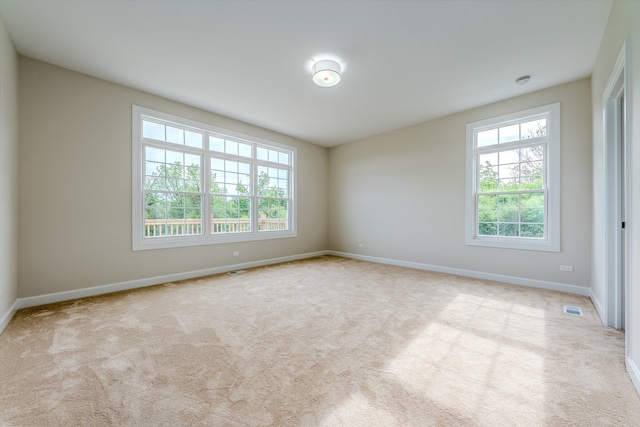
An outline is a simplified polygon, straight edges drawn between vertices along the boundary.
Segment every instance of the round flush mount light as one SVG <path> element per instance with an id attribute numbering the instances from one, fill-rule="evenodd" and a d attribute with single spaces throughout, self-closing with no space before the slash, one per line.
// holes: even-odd
<path id="1" fill-rule="evenodd" d="M 527 75 L 520 77 L 516 80 L 516 84 L 521 85 L 523 85 L 529 82 L 531 77 L 529 76 L 531 75 Z"/>
<path id="2" fill-rule="evenodd" d="M 331 87 L 336 85 L 340 82 L 341 76 L 341 68 L 338 62 L 331 60 L 322 60 L 317 62 L 313 65 L 312 72 L 312 79 L 315 84 L 322 87 Z"/>

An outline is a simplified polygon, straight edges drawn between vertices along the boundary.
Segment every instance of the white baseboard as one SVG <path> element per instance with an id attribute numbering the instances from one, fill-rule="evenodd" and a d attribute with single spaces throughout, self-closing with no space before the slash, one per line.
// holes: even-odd
<path id="1" fill-rule="evenodd" d="M 32 307 L 52 303 L 99 295 L 161 284 L 171 282 L 227 272 L 242 269 L 250 268 L 326 255 L 329 251 L 319 251 L 315 252 L 269 259 L 224 266 L 148 278 L 93 287 L 23 298 L 19 298 L 17 302 L 17 309 Z"/>
<path id="2" fill-rule="evenodd" d="M 461 276 L 481 279 L 502 282 L 517 285 L 537 288 L 557 291 L 584 296 L 589 296 L 590 288 L 567 284 L 516 277 L 475 271 L 462 269 L 439 266 L 413 262 L 367 256 L 355 254 L 333 251 L 328 251 L 328 254 L 343 257 L 379 263 L 399 266 L 431 271 L 452 274 Z"/>
<path id="3" fill-rule="evenodd" d="M 0 334 L 2 333 L 19 308 L 19 303 L 17 299 L 9 308 L 6 312 L 1 315 L 0 320 Z"/>
<path id="4" fill-rule="evenodd" d="M 590 289 L 589 292 L 589 296 L 593 303 L 599 316 L 601 321 L 605 326 L 607 325 L 606 314 L 604 307 L 600 301 Z"/>
<path id="5" fill-rule="evenodd" d="M 590 296 L 589 288 L 571 285 L 481 272 L 412 262 L 326 250 L 314 252 L 230 265 L 129 281 L 93 287 L 23 298 L 19 298 L 13 305 L 9 311 L 0 318 L 0 332 L 4 329 L 17 310 L 52 303 L 105 294 L 120 291 L 133 289 L 165 283 L 210 275 L 223 273 L 234 270 L 250 268 L 298 260 L 330 254 L 336 256 L 366 261 L 445 273 L 530 287 L 552 290 L 586 296 Z M 594 298 L 594 304 L 599 311 L 599 302 Z"/>
<path id="6" fill-rule="evenodd" d="M 626 359 L 626 365 L 627 371 L 636 390 L 640 395 L 640 370 L 633 360 L 629 356 Z"/>

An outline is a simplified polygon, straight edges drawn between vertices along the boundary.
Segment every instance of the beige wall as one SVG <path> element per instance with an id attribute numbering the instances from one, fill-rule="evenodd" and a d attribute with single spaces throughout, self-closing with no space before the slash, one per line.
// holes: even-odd
<path id="1" fill-rule="evenodd" d="M 18 234 L 17 230 L 18 216 L 18 58 L 7 30 L 4 23 L 0 17 L 0 219 L 0 284 L 0 322 L 15 302 L 18 294 Z"/>
<path id="2" fill-rule="evenodd" d="M 19 198 L 20 219 L 19 234 L 19 297 L 28 297 L 216 267 L 314 252 L 327 249 L 327 175 L 328 153 L 327 149 L 148 94 L 30 59 L 20 57 L 20 153 Z M 133 252 L 131 248 L 131 104 L 139 105 L 297 147 L 299 168 L 297 178 L 298 238 Z M 240 251 L 240 256 L 232 257 L 232 251 Z"/>
<path id="3" fill-rule="evenodd" d="M 628 38 L 630 49 L 630 62 L 627 69 L 630 73 L 631 98 L 627 100 L 630 104 L 631 124 L 630 141 L 631 151 L 629 155 L 631 181 L 630 186 L 631 197 L 630 206 L 631 217 L 627 218 L 627 236 L 630 236 L 630 255 L 628 285 L 628 319 L 626 328 L 628 347 L 626 352 L 636 368 L 640 367 L 640 152 L 638 148 L 640 144 L 640 1 L 617 1 L 613 5 L 592 76 L 593 112 L 593 183 L 594 190 L 593 203 L 594 221 L 593 225 L 592 288 L 594 295 L 602 304 L 606 304 L 605 258 L 604 205 L 605 197 L 604 193 L 603 158 L 604 149 L 603 126 L 603 94 L 624 41 Z M 636 387 L 640 387 L 640 379 L 637 370 L 635 374 Z"/>
<path id="4" fill-rule="evenodd" d="M 332 250 L 369 256 L 588 287 L 590 283 L 591 169 L 591 95 L 589 78 L 471 110 L 389 133 L 365 139 L 330 149 L 330 236 L 329 243 Z M 562 159 L 561 252 L 556 253 L 488 248 L 466 246 L 464 232 L 466 123 L 555 102 L 561 102 L 561 155 Z M 561 272 L 558 267 L 562 264 L 574 265 L 574 273 Z"/>

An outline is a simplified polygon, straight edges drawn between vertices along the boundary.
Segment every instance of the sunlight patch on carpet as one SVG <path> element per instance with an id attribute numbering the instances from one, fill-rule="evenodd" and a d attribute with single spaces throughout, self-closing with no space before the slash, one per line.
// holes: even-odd
<path id="1" fill-rule="evenodd" d="M 320 425 L 323 426 L 349 425 L 364 425 L 368 422 L 372 425 L 395 425 L 397 421 L 393 414 L 378 406 L 373 405 L 361 392 L 354 392 L 343 401 L 333 411 L 324 418 Z"/>

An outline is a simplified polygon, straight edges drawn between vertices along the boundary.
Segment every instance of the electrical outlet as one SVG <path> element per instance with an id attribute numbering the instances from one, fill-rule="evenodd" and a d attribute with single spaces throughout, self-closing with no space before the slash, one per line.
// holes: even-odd
<path id="1" fill-rule="evenodd" d="M 365 246 L 361 243 L 359 243 L 358 246 L 360 248 L 364 247 Z"/>
<path id="2" fill-rule="evenodd" d="M 560 269 L 561 271 L 572 272 L 574 271 L 574 267 L 571 265 L 560 265 Z"/>
<path id="3" fill-rule="evenodd" d="M 239 251 L 235 251 L 231 254 L 234 256 L 239 256 L 240 254 L 240 252 Z"/>

